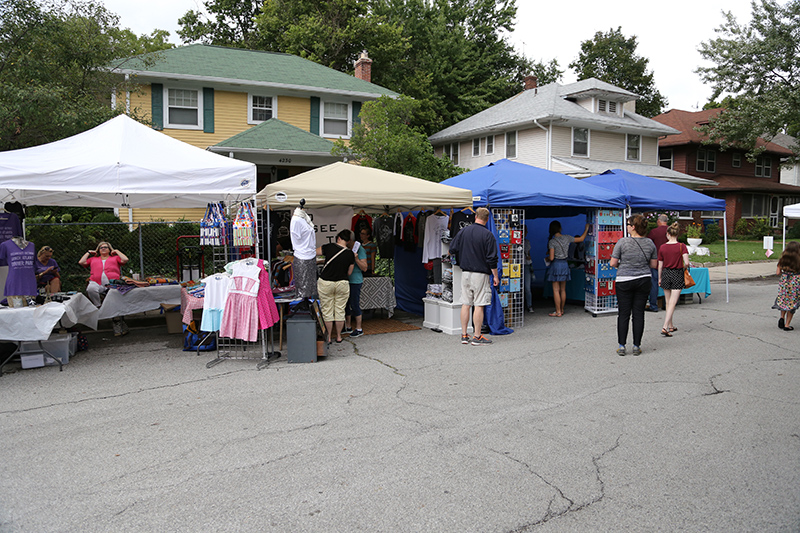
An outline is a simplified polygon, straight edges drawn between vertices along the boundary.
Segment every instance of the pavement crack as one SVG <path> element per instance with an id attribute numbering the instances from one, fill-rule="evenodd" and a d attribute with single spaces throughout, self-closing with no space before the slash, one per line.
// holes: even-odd
<path id="1" fill-rule="evenodd" d="M 353 346 L 354 352 L 355 355 L 363 358 L 369 360 L 376 362 L 391 369 L 396 374 L 403 377 L 407 377 L 398 368 L 391 365 L 377 358 L 369 356 L 360 352 L 356 343 L 348 340 Z"/>
<path id="2" fill-rule="evenodd" d="M 556 501 L 556 496 L 550 499 L 547 509 L 543 516 L 537 521 L 523 525 L 508 532 L 511 533 L 523 533 L 529 531 L 554 519 L 583 510 L 603 500 L 605 496 L 605 483 L 602 476 L 602 468 L 600 463 L 607 454 L 614 452 L 620 445 L 620 441 L 623 435 L 619 435 L 612 446 L 598 455 L 592 457 L 592 463 L 595 469 L 595 477 L 599 487 L 599 494 L 591 500 L 579 504 L 564 494 L 558 486 L 547 480 L 542 476 L 531 468 L 527 463 L 511 456 L 506 452 L 500 452 L 496 450 L 490 450 L 524 466 L 534 475 L 547 485 L 555 490 L 557 495 L 570 504 L 567 507 L 560 511 L 552 509 Z"/>
<path id="3" fill-rule="evenodd" d="M 0 415 L 5 414 L 13 414 L 30 412 L 54 407 L 70 405 L 75 405 L 88 402 L 120 398 L 141 393 L 184 386 L 196 383 L 200 383 L 226 377 L 242 372 L 257 371 L 253 369 L 240 369 L 202 378 L 174 383 L 165 384 L 151 387 L 142 388 L 111 395 L 99 396 L 49 404 L 23 409 L 0 411 Z"/>

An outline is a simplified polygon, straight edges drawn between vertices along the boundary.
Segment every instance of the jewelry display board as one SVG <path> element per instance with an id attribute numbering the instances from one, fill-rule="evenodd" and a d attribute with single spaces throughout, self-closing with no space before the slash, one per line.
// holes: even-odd
<path id="1" fill-rule="evenodd" d="M 498 272 L 500 279 L 500 285 L 498 289 L 501 305 L 503 309 L 505 326 L 512 328 L 522 327 L 524 319 L 524 282 L 523 278 L 525 265 L 524 260 L 524 242 L 525 234 L 524 209 L 500 208 L 493 208 L 492 213 L 498 236 L 498 242 L 502 264 L 502 272 Z"/>

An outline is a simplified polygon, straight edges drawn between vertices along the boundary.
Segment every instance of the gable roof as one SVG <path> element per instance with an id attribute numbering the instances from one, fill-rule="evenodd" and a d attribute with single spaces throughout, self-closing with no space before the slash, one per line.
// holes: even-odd
<path id="1" fill-rule="evenodd" d="M 708 137 L 695 130 L 695 128 L 708 123 L 711 118 L 719 114 L 723 109 L 715 108 L 693 112 L 675 109 L 670 110 L 653 118 L 656 121 L 679 130 L 680 134 L 659 140 L 659 147 L 669 147 L 690 144 L 700 144 Z M 757 147 L 765 147 L 766 151 L 783 156 L 790 156 L 792 152 L 786 148 L 758 137 Z"/>
<path id="2" fill-rule="evenodd" d="M 328 140 L 277 119 L 272 118 L 220 142 L 208 149 L 215 152 L 228 152 L 232 150 L 237 152 L 248 151 L 261 151 L 267 149 L 285 152 L 293 152 L 330 155 L 334 144 Z"/>
<path id="3" fill-rule="evenodd" d="M 622 116 L 603 113 L 595 113 L 568 99 L 595 96 L 619 96 L 619 101 L 629 101 L 638 97 L 634 94 L 594 78 L 590 78 L 573 84 L 563 85 L 552 83 L 536 88 L 523 91 L 506 100 L 440 131 L 429 137 L 430 142 L 434 143 L 455 140 L 464 140 L 474 137 L 522 128 L 537 127 L 535 123 L 560 122 L 565 125 L 572 124 L 588 127 L 611 127 L 626 132 L 644 133 L 656 136 L 678 134 L 677 130 L 630 111 L 624 111 Z"/>
<path id="4" fill-rule="evenodd" d="M 136 75 L 145 78 L 169 78 L 173 80 L 214 81 L 218 83 L 270 87 L 315 93 L 329 93 L 376 98 L 383 95 L 398 96 L 396 92 L 303 58 L 285 53 L 258 51 L 201 44 L 193 44 L 129 58 L 113 70 L 123 74 Z"/>

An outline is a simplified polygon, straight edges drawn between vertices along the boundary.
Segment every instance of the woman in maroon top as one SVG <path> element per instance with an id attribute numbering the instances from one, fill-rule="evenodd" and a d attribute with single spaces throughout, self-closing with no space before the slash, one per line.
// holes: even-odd
<path id="1" fill-rule="evenodd" d="M 681 227 L 675 222 L 667 228 L 667 242 L 658 249 L 658 275 L 659 285 L 664 291 L 666 307 L 666 317 L 660 334 L 666 337 L 671 337 L 673 332 L 678 330 L 673 323 L 673 315 L 682 290 L 684 286 L 684 269 L 689 268 L 689 258 L 687 246 L 678 242 L 677 237 Z"/>

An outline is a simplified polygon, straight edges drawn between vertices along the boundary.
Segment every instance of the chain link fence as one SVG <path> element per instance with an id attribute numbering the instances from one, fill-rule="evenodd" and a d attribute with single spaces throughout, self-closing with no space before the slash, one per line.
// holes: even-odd
<path id="1" fill-rule="evenodd" d="M 94 250 L 99 242 L 106 241 L 126 255 L 130 260 L 122 269 L 122 276 L 163 277 L 180 279 L 190 272 L 192 279 L 196 279 L 204 263 L 206 273 L 212 272 L 212 250 L 210 246 L 203 247 L 199 246 L 200 223 L 176 222 L 108 223 L 95 222 L 91 223 L 26 223 L 26 238 L 36 244 L 37 251 L 46 245 L 54 249 L 54 257 L 61 269 L 62 291 L 83 291 L 87 284 L 89 271 L 77 263 L 86 250 Z"/>

